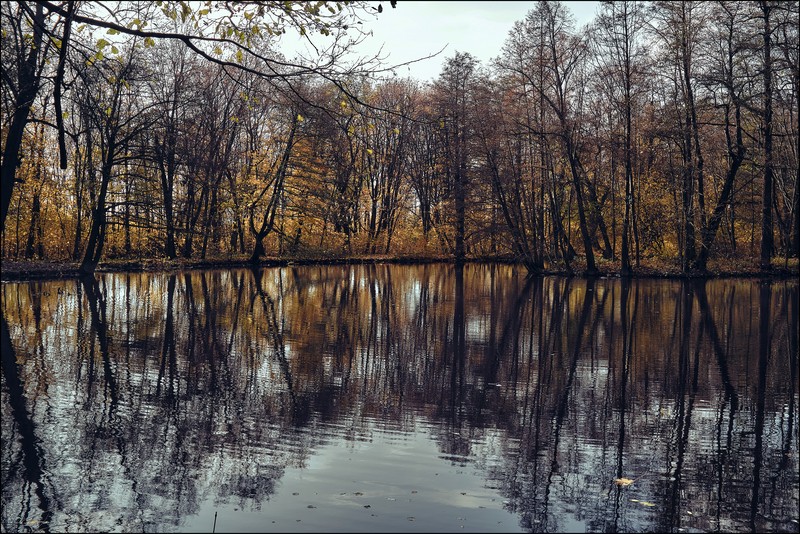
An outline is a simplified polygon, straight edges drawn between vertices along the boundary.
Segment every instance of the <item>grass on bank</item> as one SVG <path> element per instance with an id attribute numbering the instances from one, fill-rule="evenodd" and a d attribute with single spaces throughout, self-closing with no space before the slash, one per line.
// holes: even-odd
<path id="1" fill-rule="evenodd" d="M 771 271 L 761 271 L 757 258 L 741 257 L 718 257 L 710 260 L 707 273 L 682 273 L 679 262 L 673 259 L 655 258 L 643 258 L 639 266 L 634 266 L 634 277 L 675 277 L 680 278 L 692 276 L 725 277 L 761 277 L 765 276 L 798 277 L 798 258 L 773 258 Z M 221 256 L 205 259 L 161 258 L 112 259 L 103 261 L 98 265 L 97 272 L 154 272 L 217 268 L 251 268 L 251 264 L 247 256 Z M 381 263 L 416 264 L 452 262 L 452 258 L 441 256 L 415 256 L 357 255 L 344 257 L 318 256 L 264 258 L 257 266 L 264 267 L 295 265 L 315 265 Z M 58 262 L 2 259 L 2 280 L 18 280 L 80 277 L 79 262 Z M 617 276 L 621 266 L 620 261 L 598 258 L 597 265 L 602 276 Z M 506 257 L 485 258 L 469 258 L 467 262 L 491 262 L 514 263 L 512 258 Z M 576 258 L 570 264 L 574 274 L 580 276 L 585 272 L 585 261 L 581 258 Z M 564 275 L 568 274 L 563 265 L 545 265 L 544 274 Z"/>

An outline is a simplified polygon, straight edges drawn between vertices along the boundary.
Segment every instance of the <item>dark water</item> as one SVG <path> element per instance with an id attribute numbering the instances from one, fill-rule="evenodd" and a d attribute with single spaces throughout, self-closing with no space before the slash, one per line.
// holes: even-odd
<path id="1" fill-rule="evenodd" d="M 194 272 L 183 274 L 105 274 L 89 280 L 2 284 L 2 531 L 423 531 L 671 531 L 798 531 L 798 283 L 725 280 L 704 282 L 541 279 L 528 280 L 508 266 L 389 266 L 375 265 Z"/>

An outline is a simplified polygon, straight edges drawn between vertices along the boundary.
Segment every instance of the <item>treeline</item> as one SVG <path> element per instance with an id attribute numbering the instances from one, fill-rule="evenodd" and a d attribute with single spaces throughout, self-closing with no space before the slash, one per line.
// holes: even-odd
<path id="1" fill-rule="evenodd" d="M 449 58 L 433 83 L 388 76 L 368 62 L 340 65 L 349 43 L 322 51 L 316 63 L 289 62 L 278 54 L 279 36 L 287 27 L 330 35 L 352 34 L 353 18 L 377 8 L 363 3 L 239 3 L 225 8 L 217 19 L 210 3 L 167 2 L 119 4 L 113 16 L 95 3 L 5 2 L 2 6 L 3 258 L 77 261 L 90 273 L 102 259 L 120 257 L 250 258 L 373 255 L 451 256 L 460 261 L 472 257 L 514 257 L 534 273 L 549 266 L 595 274 L 603 260 L 628 275 L 644 262 L 678 262 L 684 272 L 707 270 L 709 258 L 757 258 L 762 269 L 770 269 L 773 258 L 798 256 L 800 237 L 798 218 L 798 2 L 606 2 L 590 25 L 577 29 L 567 5 L 557 2 L 535 2 L 525 19 L 514 24 L 497 59 L 486 66 L 462 51 Z"/>

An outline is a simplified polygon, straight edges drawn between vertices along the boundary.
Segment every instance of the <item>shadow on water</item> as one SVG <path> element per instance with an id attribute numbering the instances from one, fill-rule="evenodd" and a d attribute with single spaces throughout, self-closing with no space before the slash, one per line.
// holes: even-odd
<path id="1" fill-rule="evenodd" d="M 398 531 L 410 526 L 439 531 L 747 531 L 796 532 L 798 527 L 798 284 L 742 280 L 698 281 L 574 279 L 528 277 L 502 265 L 436 266 L 343 265 L 160 274 L 111 274 L 71 281 L 2 284 L 2 531 L 128 530 L 161 531 L 222 530 L 257 531 Z"/>

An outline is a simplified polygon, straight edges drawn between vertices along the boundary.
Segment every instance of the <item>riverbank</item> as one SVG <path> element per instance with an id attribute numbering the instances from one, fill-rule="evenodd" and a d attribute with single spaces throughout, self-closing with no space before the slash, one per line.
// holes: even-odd
<path id="1" fill-rule="evenodd" d="M 645 259 L 632 273 L 631 278 L 797 278 L 800 274 L 797 258 L 774 258 L 771 271 L 761 271 L 756 258 L 721 258 L 711 260 L 707 272 L 682 273 L 678 262 L 656 259 Z M 120 272 L 171 272 L 187 270 L 243 268 L 253 268 L 247 257 L 220 257 L 205 259 L 119 259 L 100 262 L 95 273 Z M 257 264 L 258 268 L 309 265 L 391 264 L 421 264 L 452 263 L 454 259 L 446 257 L 390 256 L 378 255 L 363 255 L 348 257 L 265 258 Z M 81 276 L 78 262 L 59 262 L 3 260 L 0 271 L 0 281 L 16 281 L 76 278 Z M 585 264 L 581 259 L 572 262 L 572 274 L 561 265 L 548 266 L 539 274 L 562 276 L 584 276 Z M 598 263 L 599 277 L 619 277 L 620 262 L 600 259 Z M 514 264 L 513 258 L 505 257 L 468 258 L 467 263 L 495 263 Z"/>

